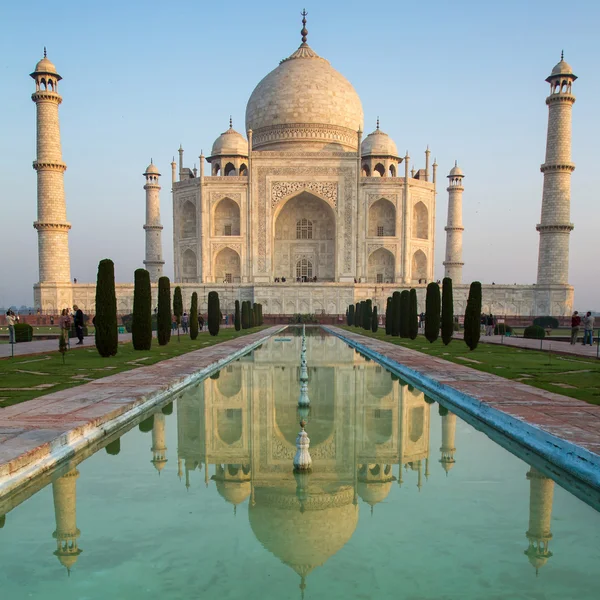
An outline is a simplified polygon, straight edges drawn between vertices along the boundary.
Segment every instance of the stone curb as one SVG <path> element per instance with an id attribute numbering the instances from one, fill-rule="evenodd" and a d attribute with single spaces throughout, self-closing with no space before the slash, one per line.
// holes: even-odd
<path id="1" fill-rule="evenodd" d="M 340 331 L 324 326 L 325 330 L 343 340 L 351 346 L 378 362 L 428 394 L 440 399 L 445 403 L 462 410 L 468 415 L 477 419 L 487 426 L 497 430 L 566 472 L 596 489 L 600 489 L 600 456 L 582 447 L 554 435 L 536 426 L 512 416 L 446 384 L 441 383 L 378 352 L 348 337 Z"/>
<path id="2" fill-rule="evenodd" d="M 283 325 L 266 329 L 267 334 L 239 349 L 227 356 L 189 375 L 174 379 L 169 385 L 147 395 L 141 394 L 132 398 L 131 402 L 104 415 L 71 430 L 11 460 L 0 465 L 0 497 L 9 494 L 35 477 L 50 470 L 61 462 L 73 457 L 80 450 L 126 426 L 151 408 L 155 407 L 191 384 L 207 377 L 228 363 L 244 355 L 287 327 Z M 187 356 L 195 352 L 202 352 L 202 348 L 180 356 Z M 175 357 L 167 360 L 176 360 L 180 357 Z"/>

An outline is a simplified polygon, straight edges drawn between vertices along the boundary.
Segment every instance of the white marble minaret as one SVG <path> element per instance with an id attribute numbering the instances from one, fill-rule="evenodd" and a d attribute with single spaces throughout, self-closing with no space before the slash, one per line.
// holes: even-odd
<path id="1" fill-rule="evenodd" d="M 462 171 L 455 161 L 455 165 L 451 170 L 448 176 L 449 184 L 447 190 L 449 194 L 447 226 L 445 227 L 446 235 L 446 249 L 444 265 L 445 269 L 445 277 L 451 278 L 454 284 L 458 284 L 462 283 L 462 271 L 464 264 L 462 261 L 462 239 L 464 229 L 462 219 L 462 196 L 464 189 L 462 181 L 464 176 Z"/>
<path id="2" fill-rule="evenodd" d="M 159 180 L 160 174 L 156 166 L 151 162 L 144 174 L 146 181 L 144 188 L 146 192 L 146 224 L 143 226 L 146 233 L 146 245 L 144 265 L 149 272 L 151 282 L 156 282 L 163 274 L 163 269 L 164 261 L 162 257 L 162 226 L 160 220 L 160 198 L 159 193 L 161 188 L 159 184 Z"/>
<path id="3" fill-rule="evenodd" d="M 72 305 L 72 290 L 70 282 L 70 260 L 68 240 L 68 233 L 71 226 L 67 221 L 64 188 L 64 172 L 67 168 L 62 159 L 61 141 L 58 110 L 63 98 L 58 94 L 58 82 L 62 79 L 53 63 L 47 57 L 44 48 L 44 56 L 37 64 L 34 71 L 30 76 L 34 79 L 36 88 L 31 98 L 36 103 L 37 123 L 37 153 L 33 166 L 37 173 L 37 219 L 33 224 L 38 234 L 39 283 L 34 287 L 35 306 L 39 308 L 54 311 Z"/>
<path id="4" fill-rule="evenodd" d="M 561 53 L 561 60 L 553 69 L 550 76 L 546 80 L 550 85 L 550 94 L 546 99 L 549 110 L 545 163 L 540 167 L 544 176 L 541 219 L 536 228 L 540 235 L 537 281 L 537 286 L 568 285 L 569 247 L 569 237 L 574 225 L 570 221 L 570 179 L 575 166 L 571 161 L 571 131 L 572 109 L 575 99 L 572 93 L 572 84 L 577 78 Z"/>

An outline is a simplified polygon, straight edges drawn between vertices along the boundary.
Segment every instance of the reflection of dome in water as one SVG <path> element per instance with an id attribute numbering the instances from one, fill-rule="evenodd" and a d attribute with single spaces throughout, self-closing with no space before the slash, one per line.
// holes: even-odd
<path id="1" fill-rule="evenodd" d="M 240 481 L 242 482 L 217 480 L 216 483 L 216 489 L 220 496 L 228 502 L 236 506 L 242 503 L 250 496 L 251 490 L 251 486 L 250 481 Z"/>
<path id="2" fill-rule="evenodd" d="M 249 519 L 252 530 L 259 541 L 265 548 L 302 577 L 306 576 L 314 569 L 324 564 L 329 558 L 337 553 L 352 537 L 358 522 L 359 507 L 353 504 L 354 493 L 352 487 L 345 487 L 334 493 L 309 493 L 307 498 L 303 503 L 304 512 L 301 511 L 301 504 L 293 491 L 289 490 L 259 488 L 255 490 L 255 506 L 249 506 Z"/>
<path id="3" fill-rule="evenodd" d="M 368 483 L 360 481 L 358 483 L 358 494 L 362 500 L 372 506 L 381 502 L 386 499 L 392 488 L 392 480 L 385 482 L 380 482 Z"/>

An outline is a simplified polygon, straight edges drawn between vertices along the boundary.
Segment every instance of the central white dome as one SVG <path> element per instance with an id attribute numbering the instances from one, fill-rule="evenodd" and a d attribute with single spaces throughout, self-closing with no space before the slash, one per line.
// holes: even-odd
<path id="1" fill-rule="evenodd" d="M 290 57 L 281 61 L 280 65 L 259 82 L 249 99 L 246 110 L 246 128 L 253 130 L 253 148 L 269 150 L 276 149 L 291 149 L 295 146 L 316 150 L 325 149 L 349 151 L 357 149 L 357 130 L 363 128 L 363 111 L 360 99 L 350 82 L 330 65 L 328 61 L 319 56 L 304 42 Z"/>

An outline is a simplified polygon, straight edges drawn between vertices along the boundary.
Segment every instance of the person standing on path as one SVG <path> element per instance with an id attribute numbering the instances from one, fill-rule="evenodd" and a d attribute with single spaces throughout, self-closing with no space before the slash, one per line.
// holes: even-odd
<path id="1" fill-rule="evenodd" d="M 18 318 L 13 311 L 9 309 L 6 314 L 6 319 L 8 327 L 9 335 L 9 343 L 13 345 L 16 341 L 15 332 L 15 325 L 18 321 Z"/>
<path id="2" fill-rule="evenodd" d="M 593 335 L 594 321 L 594 317 L 592 316 L 590 311 L 588 311 L 584 319 L 584 334 L 583 345 L 585 346 L 588 340 L 591 347 L 593 344 Z"/>
<path id="3" fill-rule="evenodd" d="M 187 334 L 188 332 L 188 328 L 189 320 L 188 316 L 186 312 L 184 312 L 182 318 L 182 329 L 184 334 Z"/>
<path id="4" fill-rule="evenodd" d="M 79 340 L 76 345 L 82 345 L 84 340 L 84 317 L 83 313 L 76 304 L 72 307 L 75 312 L 74 317 L 74 323 L 78 340 Z"/>
<path id="5" fill-rule="evenodd" d="M 575 345 L 577 341 L 581 319 L 577 311 L 575 311 L 572 316 L 571 323 L 571 345 Z"/>
<path id="6" fill-rule="evenodd" d="M 69 332 L 71 324 L 70 316 L 68 309 L 63 309 L 59 318 L 59 323 L 60 335 L 64 340 L 66 344 L 68 344 L 69 336 Z"/>

